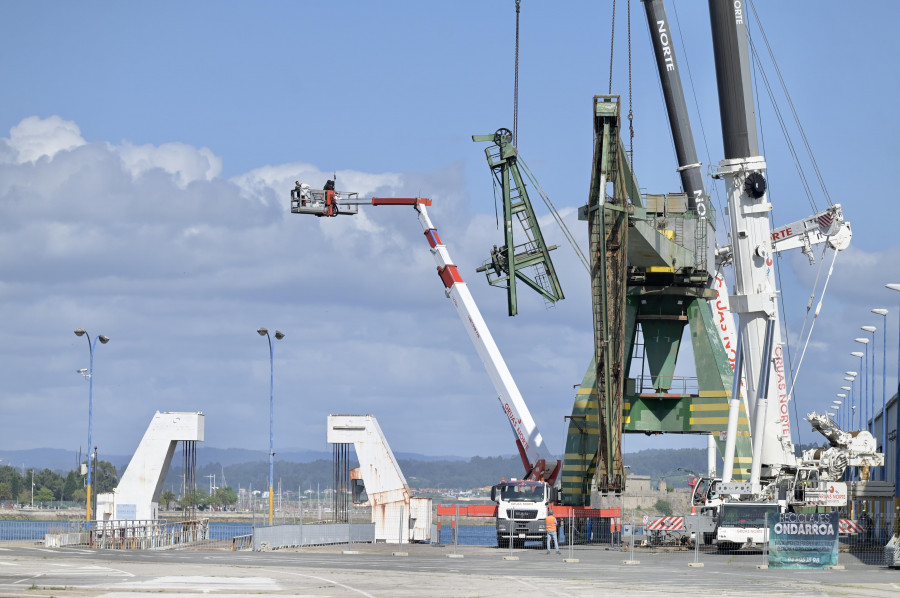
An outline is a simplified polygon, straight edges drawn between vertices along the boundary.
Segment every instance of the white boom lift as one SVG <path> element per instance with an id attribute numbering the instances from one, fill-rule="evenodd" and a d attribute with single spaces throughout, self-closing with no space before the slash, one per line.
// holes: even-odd
<path id="1" fill-rule="evenodd" d="M 525 470 L 525 479 L 543 481 L 553 485 L 559 473 L 561 461 L 552 455 L 544 444 L 544 440 L 466 284 L 463 280 L 428 215 L 427 208 L 433 202 L 427 198 L 382 198 L 358 199 L 355 193 L 336 192 L 324 203 L 315 207 L 308 205 L 297 205 L 297 200 L 292 196 L 291 213 L 314 214 L 318 216 L 336 216 L 340 214 L 356 214 L 358 205 L 389 206 L 410 206 L 415 209 L 437 267 L 438 273 L 445 287 L 445 294 L 452 302 L 493 384 L 502 408 L 512 428 Z"/>

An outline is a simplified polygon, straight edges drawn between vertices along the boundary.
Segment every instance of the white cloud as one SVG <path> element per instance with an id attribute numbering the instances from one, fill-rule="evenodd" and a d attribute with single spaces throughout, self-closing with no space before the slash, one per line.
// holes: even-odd
<path id="1" fill-rule="evenodd" d="M 28 162 L 34 162 L 43 157 L 53 158 L 58 152 L 81 146 L 86 144 L 77 125 L 73 122 L 64 120 L 58 116 L 54 116 L 44 119 L 34 116 L 23 119 L 19 124 L 11 128 L 9 138 L 5 141 L 7 145 L 14 153 L 14 161 L 20 164 Z"/>
<path id="2" fill-rule="evenodd" d="M 220 178 L 220 160 L 209 151 L 175 143 L 147 147 L 98 142 L 54 150 L 52 160 L 0 162 L 0 249 L 7 258 L 0 263 L 0 306 L 10 325 L 0 332 L 0 373 L 5 381 L 0 410 L 27 400 L 32 410 L 54 413 L 42 421 L 42 432 L 57 445 L 78 448 L 86 425 L 84 386 L 73 371 L 85 366 L 86 347 L 71 331 L 78 326 L 114 339 L 96 354 L 94 430 L 108 454 L 132 451 L 154 410 L 199 410 L 207 413 L 207 441 L 214 446 L 253 446 L 269 420 L 257 400 L 267 398 L 268 358 L 254 330 L 263 324 L 289 333 L 275 348 L 279 421 L 275 436 L 294 446 L 320 447 L 325 417 L 330 412 L 375 412 L 396 450 L 472 454 L 513 453 L 513 445 L 494 391 L 440 283 L 421 228 L 412 208 L 363 208 L 358 216 L 331 218 L 291 215 L 288 210 L 289 191 L 297 179 L 319 186 L 334 175 L 302 162 L 261 167 L 227 180 Z M 549 389 L 557 377 L 572 379 L 571 361 L 581 370 L 588 358 L 566 360 L 574 349 L 564 339 L 511 341 L 547 333 L 539 327 L 507 321 L 501 292 L 488 287 L 470 273 L 490 247 L 488 217 L 468 215 L 460 164 L 432 173 L 374 173 L 338 171 L 338 187 L 365 196 L 432 196 L 432 217 L 467 276 L 527 396 L 533 385 Z M 555 422 L 568 407 L 543 389 L 533 404 L 536 418 Z M 26 118 L 16 131 L 77 131 L 75 124 Z M 32 446 L 33 436 L 24 429 L 5 434 L 5 447 Z M 537 341 L 555 358 L 546 366 L 536 366 L 527 347 Z M 432 414 L 441 412 L 446 436 L 434 438 Z M 463 447 L 457 444 L 460 433 L 473 439 Z M 59 136 L 45 146 L 63 148 Z M 18 148 L 11 138 L 0 141 L 8 148 Z"/>
<path id="3" fill-rule="evenodd" d="M 85 343 L 70 332 L 79 326 L 114 339 L 97 351 L 94 431 L 107 452 L 125 453 L 133 449 L 155 410 L 199 410 L 207 413 L 207 442 L 213 446 L 256 446 L 267 437 L 268 354 L 255 331 L 261 325 L 289 333 L 276 347 L 276 437 L 283 446 L 322 447 L 324 420 L 329 413 L 375 413 L 395 450 L 445 454 L 495 454 L 515 452 L 496 395 L 435 273 L 434 262 L 412 208 L 362 208 L 359 215 L 324 218 L 289 214 L 288 201 L 295 179 L 319 186 L 334 175 L 306 162 L 269 165 L 223 180 L 220 161 L 211 151 L 176 143 L 159 146 L 73 142 L 76 124 L 54 119 L 26 118 L 0 146 L 16 158 L 0 159 L 0 282 L 0 307 L 8 323 L 0 332 L 0 410 L 12 412 L 25 400 L 33 411 L 54 414 L 42 420 L 42 432 L 61 446 L 78 448 L 86 425 L 84 385 L 74 372 L 87 364 Z M 504 291 L 489 287 L 475 269 L 502 238 L 490 206 L 480 212 L 471 208 L 460 163 L 429 173 L 338 172 L 338 188 L 363 195 L 428 196 L 435 201 L 429 212 L 477 302 L 552 451 L 562 453 L 565 415 L 571 413 L 572 385 L 580 381 L 591 357 L 590 293 L 587 275 L 556 227 L 543 227 L 547 242 L 562 246 L 552 254 L 567 298 L 550 311 L 535 294 L 520 292 L 520 316 L 507 318 Z M 849 344 L 870 319 L 869 308 L 897 305 L 883 282 L 900 282 L 900 254 L 896 248 L 871 253 L 855 247 L 841 255 L 798 389 L 801 415 L 841 384 L 838 370 L 850 369 Z M 789 320 L 794 337 L 815 273 L 801 256 L 783 261 Z M 19 160 L 25 137 L 42 138 L 45 159 Z M 25 428 L 4 435 L 6 449 L 33 445 L 33 435 Z M 586 230 L 570 208 L 562 216 L 584 247 Z M 643 436 L 626 438 L 627 449 L 671 444 L 670 439 L 647 441 Z M 889 330 L 896 330 L 896 309 L 889 318 Z M 895 343 L 889 347 L 888 359 L 896 363 Z"/>
<path id="4" fill-rule="evenodd" d="M 222 171 L 222 160 L 206 147 L 198 149 L 182 143 L 166 143 L 159 146 L 150 145 L 134 146 L 128 143 L 113 147 L 121 157 L 126 167 L 133 177 L 138 177 L 149 170 L 158 168 L 173 176 L 179 187 L 183 188 L 193 181 L 209 181 L 219 176 Z"/>

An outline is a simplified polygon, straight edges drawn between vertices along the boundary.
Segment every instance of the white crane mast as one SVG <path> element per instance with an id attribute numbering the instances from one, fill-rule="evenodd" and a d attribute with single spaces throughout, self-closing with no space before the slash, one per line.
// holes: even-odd
<path id="1" fill-rule="evenodd" d="M 753 456 L 750 481 L 753 493 L 759 491 L 762 464 L 767 465 L 766 477 L 774 476 L 780 469 L 796 465 L 792 442 L 783 352 L 781 341 L 773 258 L 773 243 L 769 220 L 772 207 L 767 197 L 766 164 L 758 149 L 745 15 L 740 4 L 725 0 L 710 0 L 710 11 L 725 159 L 720 162 L 717 176 L 724 179 L 728 203 L 735 278 L 735 285 L 730 307 L 738 316 L 738 327 L 742 349 L 746 393 L 750 410 Z"/>

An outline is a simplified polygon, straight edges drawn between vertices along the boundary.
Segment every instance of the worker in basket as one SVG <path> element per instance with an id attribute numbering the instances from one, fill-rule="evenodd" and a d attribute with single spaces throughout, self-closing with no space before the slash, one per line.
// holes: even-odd
<path id="1" fill-rule="evenodd" d="M 329 179 L 324 186 L 326 211 L 324 215 L 329 216 L 335 216 L 338 212 L 338 207 L 335 202 L 335 199 L 340 197 L 335 194 L 335 185 L 334 180 Z"/>
<path id="2" fill-rule="evenodd" d="M 300 183 L 299 181 L 295 181 L 295 187 L 292 191 L 292 199 L 299 200 L 302 206 L 306 206 L 310 198 L 310 192 L 309 194 L 310 185 L 306 183 Z"/>

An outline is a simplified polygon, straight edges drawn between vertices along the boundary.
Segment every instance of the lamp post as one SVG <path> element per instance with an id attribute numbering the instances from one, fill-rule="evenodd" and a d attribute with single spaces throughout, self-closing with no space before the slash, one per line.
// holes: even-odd
<path id="1" fill-rule="evenodd" d="M 898 400 L 895 406 L 896 415 L 895 442 L 900 442 L 900 358 L 898 358 Z M 895 497 L 900 498 L 900 456 L 895 446 L 894 454 L 895 466 Z M 888 289 L 900 292 L 900 284 L 895 283 L 891 283 L 886 285 Z"/>
<path id="2" fill-rule="evenodd" d="M 871 340 L 872 349 L 871 356 L 871 361 L 872 369 L 870 370 L 871 376 L 871 392 L 867 399 L 870 400 L 870 407 L 869 409 L 872 423 L 871 426 L 871 434 L 875 435 L 874 427 L 875 423 L 875 380 L 876 376 L 875 365 L 875 356 L 876 352 L 875 341 L 875 334 L 877 330 L 876 326 L 865 325 L 861 326 L 861 330 L 868 332 L 872 335 Z M 867 375 L 867 387 L 869 384 L 869 378 Z M 867 365 L 868 363 L 868 354 L 867 356 Z"/>
<path id="3" fill-rule="evenodd" d="M 103 335 L 97 336 L 92 343 L 89 334 L 84 329 L 80 328 L 74 331 L 74 334 L 79 337 L 85 336 L 89 345 L 90 355 L 90 362 L 88 371 L 80 370 L 78 372 L 88 379 L 89 385 L 88 445 L 89 452 L 93 446 L 92 437 L 92 401 L 93 371 L 94 351 L 98 340 L 103 344 L 108 343 L 110 339 Z M 87 483 L 86 490 L 86 521 L 92 521 L 92 478 L 93 468 L 90 455 L 88 461 Z"/>
<path id="4" fill-rule="evenodd" d="M 854 342 L 855 342 L 865 345 L 865 352 L 862 354 L 865 360 L 862 364 L 861 370 L 863 373 L 863 381 L 860 386 L 861 407 L 864 407 L 865 417 L 866 429 L 870 431 L 869 420 L 868 389 L 868 349 L 869 339 L 863 337 L 854 338 Z"/>
<path id="5" fill-rule="evenodd" d="M 841 389 L 847 393 L 851 393 L 853 387 L 847 386 L 842 386 Z M 846 429 L 849 431 L 852 427 L 852 423 L 848 419 Z M 852 394 L 850 394 L 851 400 L 848 404 L 852 403 Z M 849 417 L 850 413 L 848 411 L 846 419 Z M 847 395 L 845 393 L 844 400 Z"/>
<path id="6" fill-rule="evenodd" d="M 827 414 L 828 414 L 830 419 L 834 422 L 834 418 L 836 418 L 839 412 L 839 405 L 832 404 L 828 408 Z"/>
<path id="7" fill-rule="evenodd" d="M 840 415 L 844 412 L 839 410 L 843 403 L 843 399 L 847 398 L 845 393 L 839 393 L 835 396 L 839 397 L 840 400 L 833 400 L 832 404 L 836 410 L 838 410 L 839 417 L 838 422 L 838 426 L 842 426 Z"/>
<path id="8" fill-rule="evenodd" d="M 855 387 L 855 379 L 857 375 L 857 372 L 847 371 L 845 374 L 844 380 L 850 382 L 851 386 L 850 396 L 851 404 L 851 419 L 850 428 L 852 429 L 854 425 L 854 417 L 857 407 L 854 400 L 854 395 L 853 390 Z"/>
<path id="9" fill-rule="evenodd" d="M 266 328 L 261 327 L 257 331 L 260 336 L 266 336 L 268 340 L 270 359 L 270 429 L 269 439 L 270 441 L 269 462 L 269 525 L 273 525 L 274 515 L 273 489 L 274 485 L 274 434 L 273 430 L 274 416 L 274 367 L 273 346 L 271 336 Z M 280 340 L 286 336 L 282 331 L 275 330 L 275 339 Z"/>
<path id="10" fill-rule="evenodd" d="M 882 385 L 882 451 L 886 452 L 887 443 L 886 420 L 887 416 L 886 411 L 886 318 L 889 311 L 883 308 L 874 308 L 870 312 L 882 316 L 883 320 L 882 328 L 883 334 Z M 885 468 L 882 468 L 882 481 L 886 480 L 886 473 Z"/>
<path id="11" fill-rule="evenodd" d="M 859 408 L 860 424 L 860 429 L 868 429 L 867 405 L 864 400 L 864 393 L 866 372 L 864 366 L 864 361 L 866 354 L 860 351 L 852 351 L 851 355 L 860 359 L 860 384 L 858 388 Z M 856 341 L 860 340 L 867 341 L 867 339 L 853 339 Z M 862 423 L 866 423 L 866 426 L 862 426 Z"/>

